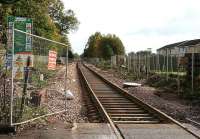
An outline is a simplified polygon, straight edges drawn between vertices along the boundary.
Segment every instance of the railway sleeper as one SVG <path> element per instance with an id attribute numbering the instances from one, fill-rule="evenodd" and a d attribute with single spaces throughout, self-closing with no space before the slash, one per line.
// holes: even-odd
<path id="1" fill-rule="evenodd" d="M 104 103 L 129 103 L 131 101 L 123 100 L 109 100 L 103 99 L 105 100 L 101 100 L 99 101 L 103 104 Z"/>
<path id="2" fill-rule="evenodd" d="M 118 105 L 114 104 L 116 105 L 103 104 L 104 107 L 117 108 L 119 107 L 124 108 L 137 108 L 138 106 L 133 104 L 131 105 L 124 105 L 116 104 Z"/>
<path id="3" fill-rule="evenodd" d="M 133 110 L 141 110 L 141 108 L 137 107 L 134 108 L 130 107 L 132 108 L 124 107 L 116 107 L 114 108 L 106 107 L 104 108 L 109 111 L 112 110 L 110 111 L 115 110 L 128 110 L 126 111 Z"/>
<path id="4" fill-rule="evenodd" d="M 141 116 L 139 117 L 125 117 L 127 116 L 123 117 L 125 116 L 115 117 L 111 116 L 112 120 L 117 121 L 146 121 L 153 120 L 157 119 L 151 116 L 147 116 L 149 117 L 146 116 L 142 116 L 144 117 Z"/>
<path id="5" fill-rule="evenodd" d="M 109 99 L 107 98 L 111 99 L 115 98 L 113 99 L 118 98 L 122 98 L 124 97 L 119 95 L 115 94 L 117 95 L 98 95 L 97 94 L 98 98 L 102 99 L 106 99 L 104 98 Z"/>
<path id="6" fill-rule="evenodd" d="M 110 114 L 145 114 L 147 113 L 143 110 L 128 110 L 130 111 L 124 110 L 108 110 L 106 111 Z"/>
<path id="7" fill-rule="evenodd" d="M 119 116 L 127 117 L 125 116 L 129 117 L 129 116 L 133 117 L 136 116 L 134 117 L 141 116 L 151 116 L 151 115 L 147 113 L 140 114 L 134 113 L 136 114 L 123 114 L 119 113 L 121 114 L 108 114 L 112 117 L 121 117 Z"/>
<path id="8" fill-rule="evenodd" d="M 152 120 L 150 121 L 112 121 L 116 124 L 157 124 L 161 122 L 158 120 L 153 120 L 155 121 Z"/>

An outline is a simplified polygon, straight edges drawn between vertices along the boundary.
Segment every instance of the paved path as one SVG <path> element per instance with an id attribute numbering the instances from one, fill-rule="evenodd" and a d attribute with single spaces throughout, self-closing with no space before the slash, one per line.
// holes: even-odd
<path id="1" fill-rule="evenodd" d="M 22 135 L 12 136 L 0 135 L 0 139 L 115 139 L 116 137 L 113 132 L 109 125 L 105 123 L 78 123 L 71 129 L 64 127 L 67 125 L 58 122 L 48 126 L 48 130 L 44 129 L 36 130 L 30 130 L 21 134 Z"/>

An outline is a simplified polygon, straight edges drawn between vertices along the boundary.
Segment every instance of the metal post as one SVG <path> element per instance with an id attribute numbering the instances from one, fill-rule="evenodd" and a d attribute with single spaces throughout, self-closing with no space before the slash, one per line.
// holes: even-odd
<path id="1" fill-rule="evenodd" d="M 138 68 L 139 70 L 138 69 L 139 73 L 139 77 L 140 75 L 140 54 L 138 54 L 138 60 L 139 64 Z"/>
<path id="2" fill-rule="evenodd" d="M 130 56 L 128 56 L 128 73 L 130 70 Z"/>
<path id="3" fill-rule="evenodd" d="M 157 61 L 157 72 L 160 72 L 160 68 L 159 59 L 159 54 L 158 52 Z"/>
<path id="4" fill-rule="evenodd" d="M 110 62 L 111 66 L 111 70 L 113 67 L 112 62 L 113 56 L 111 56 L 111 64 Z"/>
<path id="5" fill-rule="evenodd" d="M 67 97 L 66 99 L 67 91 L 67 86 L 68 72 L 68 45 L 66 51 L 67 51 L 66 54 L 66 60 L 65 58 L 66 62 L 65 64 L 66 66 L 65 77 L 64 81 L 65 83 L 64 87 L 65 87 L 64 91 L 65 89 L 65 103 L 64 101 L 65 107 L 65 115 L 66 113 L 67 106 L 66 105 Z"/>
<path id="6" fill-rule="evenodd" d="M 191 72 L 192 80 L 192 94 L 194 91 L 194 49 L 193 47 L 192 54 L 192 74 Z"/>
<path id="7" fill-rule="evenodd" d="M 177 60 L 178 58 L 177 63 L 178 61 L 177 68 L 177 75 L 178 73 L 177 78 L 178 76 L 177 83 L 178 95 L 180 95 L 180 75 L 179 71 L 180 67 L 180 55 L 178 53 L 178 57 Z"/>
<path id="8" fill-rule="evenodd" d="M 171 56 L 171 72 L 173 72 L 173 55 L 169 55 Z"/>
<path id="9" fill-rule="evenodd" d="M 169 59 L 168 54 L 168 48 L 166 52 L 167 52 L 167 80 L 168 82 L 169 74 L 168 73 L 169 71 L 168 66 L 169 64 L 168 57 Z"/>
<path id="10" fill-rule="evenodd" d="M 149 71 L 148 60 L 148 52 L 145 57 L 145 61 L 146 69 L 146 77 L 148 80 L 148 71 L 149 73 L 148 69 Z"/>
<path id="11" fill-rule="evenodd" d="M 162 67 L 162 71 L 167 72 L 165 70 L 165 66 L 166 62 L 165 57 L 166 54 L 164 54 L 163 57 L 163 62 L 164 60 Z"/>
<path id="12" fill-rule="evenodd" d="M 14 23 L 13 21 L 12 35 L 12 66 L 11 71 L 12 69 L 11 82 L 11 92 L 10 107 L 10 124 L 12 127 L 13 121 L 13 112 L 12 114 L 13 110 L 13 101 L 14 87 Z"/>

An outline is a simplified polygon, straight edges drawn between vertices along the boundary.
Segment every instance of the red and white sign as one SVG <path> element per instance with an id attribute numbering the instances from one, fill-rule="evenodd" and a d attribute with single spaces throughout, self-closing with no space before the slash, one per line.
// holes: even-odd
<path id="1" fill-rule="evenodd" d="M 48 65 L 48 70 L 55 70 L 56 68 L 56 62 L 57 56 L 57 52 L 55 51 L 50 50 L 49 52 Z"/>

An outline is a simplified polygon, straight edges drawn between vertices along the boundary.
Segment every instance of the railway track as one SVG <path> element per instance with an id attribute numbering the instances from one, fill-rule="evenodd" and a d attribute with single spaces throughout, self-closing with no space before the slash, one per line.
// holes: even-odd
<path id="1" fill-rule="evenodd" d="M 136 126 L 141 128 L 141 125 L 151 126 L 147 130 L 151 129 L 154 133 L 155 131 L 154 127 L 156 127 L 159 125 L 160 128 L 164 127 L 167 125 L 171 126 L 172 125 L 175 130 L 181 131 L 181 139 L 185 135 L 187 139 L 200 138 L 192 132 L 188 130 L 184 127 L 178 122 L 160 111 L 144 103 L 137 98 L 128 93 L 124 90 L 118 87 L 114 84 L 104 78 L 96 72 L 89 67 L 85 65 L 79 63 L 78 66 L 80 75 L 84 81 L 88 91 L 90 92 L 90 96 L 94 105 L 98 110 L 102 118 L 106 121 L 110 123 L 112 127 L 118 138 L 126 138 L 127 136 L 123 134 L 126 130 L 126 126 Z M 143 130 L 146 130 L 146 127 L 142 127 Z"/>

